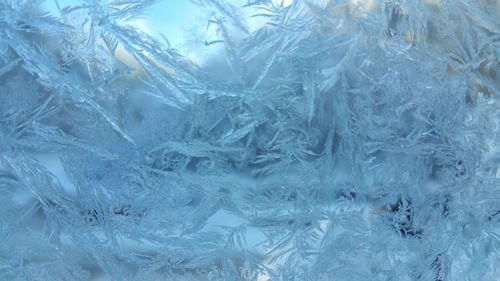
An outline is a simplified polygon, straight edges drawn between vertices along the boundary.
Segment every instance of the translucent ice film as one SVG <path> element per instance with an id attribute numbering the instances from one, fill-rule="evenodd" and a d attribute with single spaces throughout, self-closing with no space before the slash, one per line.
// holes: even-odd
<path id="1" fill-rule="evenodd" d="M 38 0 L 0 0 L 0 281 L 414 281 L 500 281 L 500 0 Z"/>

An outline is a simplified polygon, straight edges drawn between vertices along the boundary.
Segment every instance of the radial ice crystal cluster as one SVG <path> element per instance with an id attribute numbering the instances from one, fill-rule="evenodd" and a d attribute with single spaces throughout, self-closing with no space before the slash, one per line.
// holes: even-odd
<path id="1" fill-rule="evenodd" d="M 160 0 L 84 0 L 80 1 L 0 0 L 0 280 L 11 281 L 170 281 L 369 281 L 499 281 L 500 275 L 500 2 L 495 0 L 197 0 Z M 150 12 L 158 13 L 158 7 L 168 7 L 170 14 L 194 15 L 192 24 L 183 27 L 184 37 L 174 45 L 168 32 L 158 32 L 166 22 L 156 21 L 143 28 Z"/>

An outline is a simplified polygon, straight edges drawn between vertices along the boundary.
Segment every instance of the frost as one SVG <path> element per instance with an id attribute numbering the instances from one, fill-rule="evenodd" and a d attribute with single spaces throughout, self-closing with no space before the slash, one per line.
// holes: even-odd
<path id="1" fill-rule="evenodd" d="M 500 8 L 498 1 L 404 0 L 358 0 L 344 1 L 310 0 L 279 1 L 263 0 L 192 0 L 207 21 L 186 46 L 175 47 L 169 44 L 169 34 L 156 35 L 137 28 L 133 21 L 145 19 L 159 1 L 109 0 L 56 1 L 54 11 L 48 11 L 44 1 L 26 0 L 20 1 L 0 0 L 0 280 L 350 280 L 428 280 L 433 281 L 498 280 L 500 253 L 500 82 L 498 60 L 500 53 Z M 198 60 L 188 54 L 198 49 L 209 55 Z"/>

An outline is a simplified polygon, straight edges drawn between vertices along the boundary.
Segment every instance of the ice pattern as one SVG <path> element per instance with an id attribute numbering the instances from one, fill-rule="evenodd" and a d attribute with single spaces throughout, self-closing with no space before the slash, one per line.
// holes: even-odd
<path id="1" fill-rule="evenodd" d="M 78 0 L 72 1 L 0 0 L 0 280 L 63 281 L 129 280 L 230 281 L 392 281 L 499 281 L 500 277 L 500 1 L 493 0 L 190 0 L 200 13 L 180 45 L 169 42 L 169 34 L 154 34 L 136 25 L 159 5 L 172 0 Z"/>

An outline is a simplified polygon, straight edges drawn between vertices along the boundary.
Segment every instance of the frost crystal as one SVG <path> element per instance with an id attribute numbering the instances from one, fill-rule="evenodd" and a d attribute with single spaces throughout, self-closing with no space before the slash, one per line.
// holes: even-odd
<path id="1" fill-rule="evenodd" d="M 373 280 L 434 281 L 499 280 L 500 272 L 500 26 L 500 2 L 492 0 L 286 0 L 191 0 L 191 5 L 201 12 L 199 31 L 194 23 L 181 48 L 168 43 L 169 34 L 155 36 L 136 25 L 163 1 L 146 0 L 89 0 L 56 2 L 52 11 L 43 0 L 0 0 L 0 280 L 210 280 L 282 281 Z"/>

